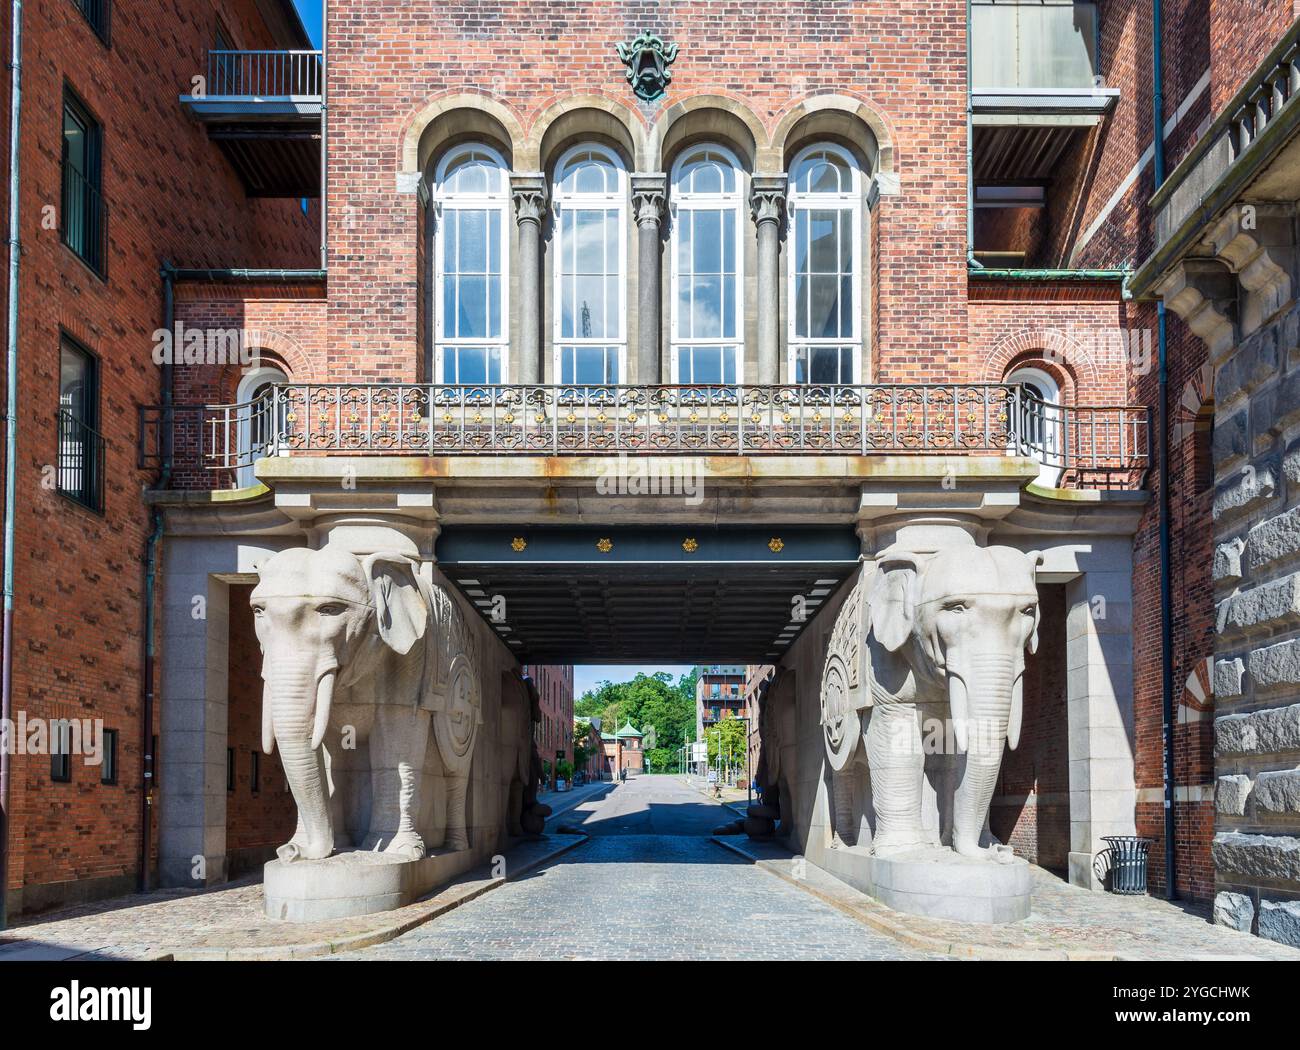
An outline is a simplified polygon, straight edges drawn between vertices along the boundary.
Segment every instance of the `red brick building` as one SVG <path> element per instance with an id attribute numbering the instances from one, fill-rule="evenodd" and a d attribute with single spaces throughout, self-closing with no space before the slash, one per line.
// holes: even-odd
<path id="1" fill-rule="evenodd" d="M 548 666 L 526 665 L 524 671 L 536 684 L 539 692 L 542 719 L 534 728 L 534 737 L 538 753 L 550 770 L 552 785 L 556 777 L 556 766 L 559 761 L 574 762 L 574 671 L 572 666 Z"/>
<path id="2" fill-rule="evenodd" d="M 12 754 L 7 797 L 6 902 L 9 914 L 135 889 L 141 872 L 142 815 L 147 809 L 144 757 L 146 549 L 153 529 L 151 508 L 140 496 L 156 478 L 138 465 L 136 408 L 160 402 L 162 390 L 154 333 L 164 324 L 163 266 L 300 268 L 318 266 L 320 228 L 315 204 L 258 195 L 177 99 L 207 73 L 210 48 L 306 49 L 310 46 L 289 0 L 199 0 L 166 10 L 132 2 L 24 4 L 18 212 L 20 243 L 17 340 L 19 420 L 15 469 L 11 717 L 100 719 L 118 751 L 112 783 L 74 755 L 65 780 L 53 780 L 49 755 Z M 237 848 L 256 840 L 282 795 L 283 780 L 263 764 L 261 801 L 248 796 L 249 752 L 239 745 L 236 767 Z M 0 87 L 8 143 L 11 80 L 7 70 Z M 0 15 L 7 57 L 14 29 L 7 4 Z"/>
<path id="3" fill-rule="evenodd" d="M 105 822 L 75 842 L 49 815 L 40 763 L 14 762 L 9 887 L 126 879 L 136 869 L 119 833 L 139 806 L 140 563 L 153 505 L 165 506 L 173 613 L 198 596 L 223 613 L 188 664 L 161 630 L 163 709 L 207 696 L 185 673 L 218 663 L 231 678 L 231 730 L 201 724 L 203 754 L 181 757 L 176 803 L 159 866 L 179 884 L 190 857 L 205 857 L 218 880 L 276 815 L 248 816 L 211 798 L 211 749 L 240 734 L 236 609 L 259 552 L 329 534 L 347 512 L 399 517 L 423 557 L 466 567 L 456 582 L 487 615 L 500 564 L 547 562 L 493 622 L 503 646 L 567 661 L 579 642 L 607 646 L 629 608 L 692 625 L 657 637 L 689 658 L 780 662 L 845 575 L 799 587 L 766 594 L 781 614 L 757 651 L 696 653 L 695 636 L 733 637 L 757 617 L 742 601 L 660 600 L 653 576 L 637 577 L 632 600 L 545 571 L 582 560 L 545 530 L 582 525 L 582 557 L 616 563 L 658 527 L 677 561 L 711 553 L 699 521 L 634 511 L 618 535 L 588 509 L 563 457 L 619 449 L 613 426 L 646 426 L 645 404 L 589 403 L 591 388 L 680 385 L 795 390 L 753 409 L 785 441 L 794 429 L 813 465 L 763 474 L 790 447 L 763 445 L 714 521 L 753 517 L 758 559 L 798 552 L 801 528 L 834 521 L 870 547 L 893 513 L 957 506 L 1026 549 L 1055 536 L 1041 574 L 1040 650 L 1028 665 L 1022 746 L 1004 762 L 991 823 L 1021 853 L 1088 886 L 1103 831 L 1153 836 L 1153 891 L 1165 890 L 1165 737 L 1171 738 L 1176 890 L 1201 901 L 1215 894 L 1213 731 L 1205 661 L 1215 653 L 1214 459 L 1210 353 L 1178 316 L 1167 314 L 1167 376 L 1157 369 L 1160 324 L 1153 302 L 1126 295 L 1126 279 L 1157 248 L 1156 174 L 1186 158 L 1293 23 L 1292 5 L 1164 3 L 1162 109 L 1155 114 L 1152 5 L 973 3 L 934 4 L 751 0 L 727 11 L 683 3 L 411 4 L 327 4 L 326 280 L 316 266 L 310 219 L 282 200 L 241 203 L 250 178 L 276 184 L 307 161 L 298 103 L 285 103 L 282 153 L 258 160 L 223 136 L 215 102 L 175 103 L 216 34 L 210 19 L 190 22 L 189 53 L 152 68 L 155 113 L 121 112 L 132 153 L 109 158 L 108 287 L 27 211 L 23 323 L 44 346 L 66 334 L 87 350 L 145 339 L 163 309 L 155 274 L 163 257 L 189 268 L 167 286 L 175 320 L 196 328 L 257 330 L 261 372 L 212 365 L 174 370 L 167 393 L 193 410 L 149 430 L 164 480 L 134 469 L 134 406 L 159 398 L 157 372 L 144 356 L 102 354 L 109 509 L 97 519 L 38 486 L 41 468 L 58 450 L 51 414 L 22 445 L 19 521 L 33 541 L 19 545 L 14 702 L 52 711 L 85 708 L 88 680 L 123 734 L 120 806 L 94 787 L 83 804 Z M 73 115 L 110 113 L 113 64 L 149 43 L 122 3 L 107 51 L 71 4 L 52 16 L 32 93 L 56 118 L 61 84 L 87 80 Z M 991 495 L 971 503 L 958 454 L 1005 462 L 1012 442 L 1039 461 L 1023 479 L 980 481 Z M 253 4 L 224 13 L 238 47 L 301 45 L 291 30 L 256 22 Z M 558 690 L 538 732 L 543 758 L 571 748 L 572 685 Z M 27 136 L 24 193 L 58 194 L 55 149 Z M 821 385 L 873 386 L 883 400 L 840 415 L 805 392 Z M 581 387 L 544 404 L 445 393 L 448 387 Z M 1171 450 L 1162 472 L 1147 419 L 1164 394 Z M 737 446 L 681 429 L 671 450 L 735 455 Z M 804 489 L 752 516 L 754 493 L 777 476 Z M 150 180 L 123 165 L 157 148 L 178 170 Z M 602 230 L 600 265 L 576 257 L 580 222 Z M 53 387 L 53 358 L 30 352 L 28 383 Z M 723 435 L 746 420 L 724 400 L 706 407 Z M 87 558 L 110 531 L 125 543 L 121 557 Z M 673 402 L 673 425 L 696 425 L 705 407 Z M 646 30 L 661 39 L 630 48 L 631 71 L 614 51 Z M 933 455 L 932 473 L 907 474 L 913 453 Z M 323 85 L 293 83 L 286 95 L 321 98 Z M 502 455 L 489 469 L 464 464 L 484 449 Z M 229 265 L 285 272 L 204 273 Z M 1162 612 L 1161 557 L 1171 600 Z"/>

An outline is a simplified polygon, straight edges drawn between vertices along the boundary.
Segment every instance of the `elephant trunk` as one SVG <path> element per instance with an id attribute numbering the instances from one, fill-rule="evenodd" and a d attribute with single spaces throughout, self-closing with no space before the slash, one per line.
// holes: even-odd
<path id="1" fill-rule="evenodd" d="M 960 854 L 972 856 L 981 853 L 979 841 L 987 816 L 998 775 L 1008 728 L 1018 672 L 1012 654 L 974 653 L 956 667 L 950 664 L 948 682 L 958 749 L 966 751 L 966 761 L 954 799 L 953 822 L 953 847 Z"/>
<path id="2" fill-rule="evenodd" d="M 278 851 L 282 860 L 323 859 L 332 853 L 334 838 L 329 802 L 329 792 L 321 744 L 329 716 L 335 671 L 318 675 L 314 660 L 278 661 L 268 657 L 265 672 L 264 704 L 270 713 L 269 722 L 298 811 L 298 826 L 293 839 Z M 264 712 L 264 731 L 267 720 Z"/>

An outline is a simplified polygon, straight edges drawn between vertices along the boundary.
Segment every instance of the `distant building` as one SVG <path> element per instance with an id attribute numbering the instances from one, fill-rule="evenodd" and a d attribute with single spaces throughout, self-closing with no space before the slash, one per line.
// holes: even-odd
<path id="1" fill-rule="evenodd" d="M 574 693 L 574 670 L 572 666 L 526 665 L 524 671 L 536 684 L 541 700 L 541 721 L 535 725 L 534 730 L 538 753 L 549 770 L 548 780 L 554 785 L 556 763 L 562 760 L 573 762 Z"/>
<path id="2" fill-rule="evenodd" d="M 589 780 L 611 779 L 611 765 L 603 744 L 601 728 L 603 719 L 596 717 L 577 716 L 574 720 L 574 735 L 576 739 L 580 730 L 585 728 L 587 733 L 586 744 L 588 752 L 586 761 L 581 768 Z"/>
<path id="3" fill-rule="evenodd" d="M 743 665 L 707 665 L 700 667 L 696 688 L 697 739 L 704 739 L 704 730 L 710 725 L 727 717 L 744 717 L 744 692 L 747 668 Z"/>
<path id="4" fill-rule="evenodd" d="M 743 694 L 745 715 L 748 719 L 748 746 L 749 756 L 747 768 L 753 773 L 757 773 L 761 751 L 761 743 L 759 729 L 759 693 L 763 684 L 771 679 L 777 669 L 772 665 L 747 665 Z"/>
<path id="5" fill-rule="evenodd" d="M 629 723 L 613 734 L 602 734 L 601 739 L 608 769 L 611 775 L 617 778 L 625 768 L 630 776 L 640 775 L 644 770 L 643 734 Z"/>

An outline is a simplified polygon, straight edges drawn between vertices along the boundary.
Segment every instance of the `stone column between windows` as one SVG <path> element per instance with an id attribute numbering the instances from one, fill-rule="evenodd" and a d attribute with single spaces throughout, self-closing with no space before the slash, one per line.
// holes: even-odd
<path id="1" fill-rule="evenodd" d="M 755 174 L 751 181 L 751 213 L 757 229 L 757 383 L 765 385 L 774 385 L 780 382 L 779 337 L 779 246 L 785 212 L 787 177 L 782 174 Z"/>
<path id="2" fill-rule="evenodd" d="M 511 174 L 510 180 L 518 230 L 519 257 L 518 306 L 519 333 L 518 346 L 518 375 L 510 377 L 512 382 L 535 384 L 542 382 L 544 371 L 541 355 L 541 227 L 548 203 L 545 179 L 542 173 Z"/>
<path id="3" fill-rule="evenodd" d="M 632 200 L 638 232 L 638 336 L 635 375 L 636 382 L 643 384 L 657 384 L 661 377 L 660 344 L 661 283 L 660 256 L 661 229 L 666 201 L 666 176 L 662 173 L 634 173 L 631 179 Z"/>

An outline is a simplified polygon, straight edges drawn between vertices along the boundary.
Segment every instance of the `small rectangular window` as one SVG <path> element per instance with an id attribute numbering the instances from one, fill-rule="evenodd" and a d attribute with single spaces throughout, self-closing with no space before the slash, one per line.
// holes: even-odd
<path id="1" fill-rule="evenodd" d="M 56 720 L 51 723 L 49 746 L 51 755 L 51 780 L 55 782 L 66 783 L 71 781 L 71 725 L 65 720 Z"/>
<path id="2" fill-rule="evenodd" d="M 74 2 L 96 34 L 107 44 L 109 40 L 110 0 L 74 0 Z"/>
<path id="3" fill-rule="evenodd" d="M 102 174 L 102 127 L 70 92 L 65 90 L 63 112 L 61 234 L 63 242 L 97 273 L 103 276 L 105 269 L 105 241 L 106 209 L 103 197 Z"/>
<path id="4" fill-rule="evenodd" d="M 227 793 L 233 793 L 236 788 L 236 752 L 234 748 L 227 748 Z"/>
<path id="5" fill-rule="evenodd" d="M 65 336 L 60 347 L 60 387 L 58 413 L 58 491 L 91 510 L 103 510 L 103 469 L 104 441 L 97 429 L 99 400 L 97 359 Z"/>
<path id="6" fill-rule="evenodd" d="M 107 785 L 116 785 L 118 778 L 118 740 L 119 734 L 117 730 L 104 730 L 101 761 L 101 783 Z"/>
<path id="7" fill-rule="evenodd" d="M 258 795 L 260 791 L 260 752 L 255 749 L 251 753 L 251 766 L 250 770 L 251 778 L 251 794 Z"/>

